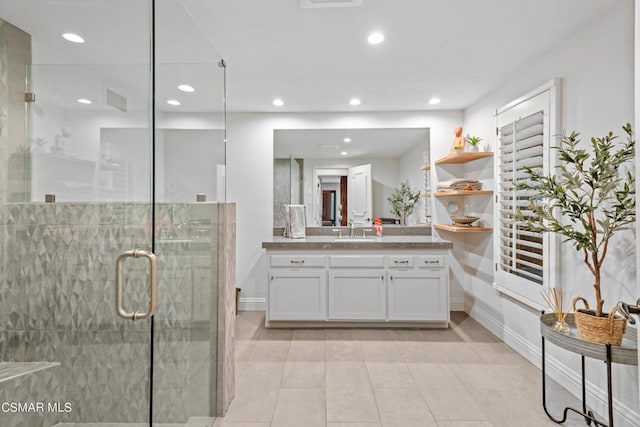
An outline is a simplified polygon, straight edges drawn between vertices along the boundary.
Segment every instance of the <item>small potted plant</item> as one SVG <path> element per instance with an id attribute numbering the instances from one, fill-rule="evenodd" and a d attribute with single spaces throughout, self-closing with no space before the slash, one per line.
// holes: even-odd
<path id="1" fill-rule="evenodd" d="M 393 215 L 399 217 L 401 221 L 401 225 L 406 225 L 408 216 L 415 211 L 420 194 L 419 191 L 413 191 L 409 183 L 406 181 L 401 183 L 400 187 L 395 189 L 395 192 L 387 199 L 391 204 L 391 211 Z"/>
<path id="2" fill-rule="evenodd" d="M 573 301 L 576 325 L 581 338 L 590 341 L 620 345 L 626 325 L 626 319 L 616 316 L 614 308 L 609 314 L 603 311 L 604 302 L 601 292 L 601 273 L 603 264 L 607 255 L 611 238 L 635 221 L 635 179 L 633 173 L 626 170 L 625 165 L 635 158 L 635 141 L 631 124 L 622 127 L 627 137 L 625 142 L 618 142 L 617 137 L 611 132 L 603 138 L 591 138 L 591 152 L 579 147 L 580 143 L 579 134 L 575 132 L 562 136 L 560 147 L 555 147 L 559 153 L 559 173 L 545 175 L 538 169 L 526 168 L 528 179 L 518 181 L 517 188 L 538 194 L 529 200 L 529 209 L 531 213 L 526 215 L 519 209 L 515 217 L 525 228 L 532 231 L 557 233 L 584 255 L 584 262 L 594 277 L 595 310 L 590 310 L 586 298 L 578 297 Z M 583 302 L 585 309 L 576 309 L 576 302 Z"/>
<path id="3" fill-rule="evenodd" d="M 467 135 L 466 140 L 466 141 L 469 146 L 468 151 L 471 152 L 479 152 L 479 148 L 478 144 L 483 140 L 480 137 Z"/>

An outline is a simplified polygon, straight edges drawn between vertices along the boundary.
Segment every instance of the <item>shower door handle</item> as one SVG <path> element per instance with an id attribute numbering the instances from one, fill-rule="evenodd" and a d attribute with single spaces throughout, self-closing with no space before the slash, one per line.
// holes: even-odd
<path id="1" fill-rule="evenodd" d="M 122 253 L 119 255 L 116 261 L 116 312 L 120 317 L 131 320 L 139 320 L 148 318 L 154 315 L 157 309 L 157 258 L 152 252 L 136 249 Z M 150 271 L 150 291 L 149 306 L 146 312 L 137 311 L 131 312 L 126 311 L 123 306 L 123 264 L 125 259 L 130 257 L 135 258 L 145 258 L 149 261 Z"/>

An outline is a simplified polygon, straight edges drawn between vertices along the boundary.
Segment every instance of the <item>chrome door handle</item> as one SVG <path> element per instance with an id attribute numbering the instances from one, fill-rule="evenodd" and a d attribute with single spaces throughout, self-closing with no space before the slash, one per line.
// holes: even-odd
<path id="1" fill-rule="evenodd" d="M 134 320 L 139 320 L 148 318 L 154 315 L 157 309 L 157 258 L 152 252 L 136 249 L 120 254 L 116 260 L 116 311 L 119 316 L 126 319 Z M 150 267 L 150 298 L 148 311 L 144 312 L 137 311 L 131 312 L 126 311 L 123 306 L 123 263 L 125 259 L 130 257 L 137 258 L 143 257 L 148 259 Z"/>

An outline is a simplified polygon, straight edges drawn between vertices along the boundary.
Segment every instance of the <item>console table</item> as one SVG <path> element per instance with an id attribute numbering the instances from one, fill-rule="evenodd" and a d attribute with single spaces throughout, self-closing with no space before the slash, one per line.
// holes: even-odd
<path id="1" fill-rule="evenodd" d="M 600 427 L 614 427 L 612 400 L 611 363 L 638 365 L 637 350 L 637 343 L 634 337 L 625 337 L 620 347 L 616 347 L 609 344 L 599 344 L 582 340 L 578 337 L 573 314 L 568 314 L 566 320 L 571 332 L 564 334 L 556 331 L 552 328 L 557 319 L 554 313 L 547 314 L 543 312 L 540 318 L 540 327 L 542 339 L 542 391 L 543 407 L 548 417 L 557 424 L 563 424 L 567 419 L 568 412 L 572 411 L 583 417 L 588 425 L 593 424 Z M 549 412 L 546 405 L 545 341 L 545 339 L 554 344 L 568 351 L 582 355 L 581 357 L 582 411 L 568 406 L 564 408 L 563 416 L 560 420 L 552 416 Z M 586 405 L 585 370 L 585 357 L 605 361 L 607 374 L 608 425 L 596 419 L 592 411 L 588 410 Z"/>

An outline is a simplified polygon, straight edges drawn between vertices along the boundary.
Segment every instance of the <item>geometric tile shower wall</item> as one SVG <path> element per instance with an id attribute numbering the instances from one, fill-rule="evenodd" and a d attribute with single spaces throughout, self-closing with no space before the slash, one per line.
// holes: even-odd
<path id="1" fill-rule="evenodd" d="M 114 307 L 115 259 L 121 252 L 136 248 L 149 250 L 150 232 L 156 233 L 156 254 L 158 258 L 158 313 L 155 319 L 154 422 L 184 422 L 191 416 L 215 416 L 216 345 L 210 343 L 217 329 L 217 283 L 218 211 L 215 203 L 157 205 L 156 225 L 150 225 L 150 206 L 141 204 L 102 204 L 58 203 L 54 204 L 8 204 L 0 207 L 0 240 L 3 250 L 0 265 L 0 356 L 3 362 L 58 362 L 59 366 L 0 383 L 0 402 L 69 402 L 73 410 L 69 413 L 23 414 L 0 414 L 1 427 L 26 426 L 30 427 L 49 426 L 61 422 L 133 422 L 146 420 L 148 415 L 149 321 L 133 322 L 117 317 Z M 148 290 L 148 264 L 143 259 L 125 263 L 125 308 L 130 311 L 146 309 Z"/>

